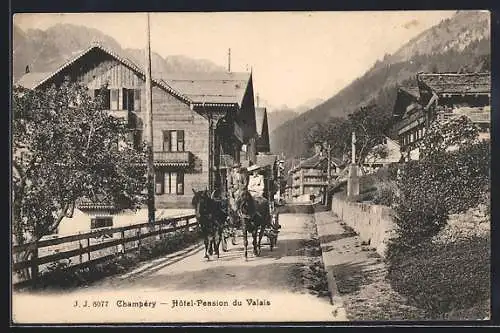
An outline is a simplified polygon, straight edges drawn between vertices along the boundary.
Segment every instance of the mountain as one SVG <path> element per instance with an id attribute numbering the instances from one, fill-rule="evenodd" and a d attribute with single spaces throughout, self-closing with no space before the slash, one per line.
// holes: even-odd
<path id="1" fill-rule="evenodd" d="M 357 78 L 335 95 L 308 111 L 301 114 L 294 118 L 284 122 L 271 133 L 271 151 L 284 152 L 288 158 L 298 157 L 306 155 L 308 150 L 304 141 L 305 133 L 316 123 L 322 122 L 331 117 L 345 117 L 361 106 L 370 103 L 376 103 L 379 110 L 386 112 L 392 111 L 398 85 L 403 85 L 415 80 L 416 75 L 419 71 L 430 72 L 457 72 L 490 71 L 490 12 L 470 11 L 458 11 L 455 15 L 426 30 L 408 42 L 392 55 L 386 55 L 383 59 L 379 60 L 361 77 Z"/>
<path id="2" fill-rule="evenodd" d="M 268 126 L 270 133 L 279 126 L 285 122 L 296 117 L 300 114 L 309 110 L 322 103 L 325 100 L 319 99 L 311 99 L 298 106 L 294 108 L 291 108 L 286 105 L 282 105 L 278 107 L 268 106 Z"/>
<path id="3" fill-rule="evenodd" d="M 287 109 L 275 109 L 267 113 L 268 119 L 268 128 L 270 133 L 273 131 L 282 124 L 289 120 L 294 118 L 298 116 L 300 114 L 296 111 L 297 110 L 285 108 Z"/>
<path id="4" fill-rule="evenodd" d="M 23 75 L 26 66 L 30 65 L 30 70 L 34 72 L 46 72 L 55 70 L 61 64 L 76 53 L 87 48 L 94 41 L 99 41 L 109 47 L 122 53 L 139 64 L 144 64 L 144 49 L 123 49 L 119 43 L 113 38 L 96 29 L 69 24 L 57 24 L 45 30 L 31 29 L 24 31 L 17 26 L 13 25 L 13 78 L 15 83 Z M 165 58 L 152 51 L 152 72 L 204 72 L 225 71 L 224 66 L 219 66 L 209 60 L 199 59 L 194 59 L 181 55 L 172 55 Z"/>

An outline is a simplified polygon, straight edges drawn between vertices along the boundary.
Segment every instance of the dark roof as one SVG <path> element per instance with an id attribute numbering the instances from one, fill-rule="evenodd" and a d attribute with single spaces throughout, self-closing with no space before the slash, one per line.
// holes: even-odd
<path id="1" fill-rule="evenodd" d="M 156 71 L 153 75 L 153 83 L 165 89 L 174 95 L 179 97 L 186 102 L 214 104 L 233 104 L 242 105 L 243 98 L 250 81 L 251 73 L 241 72 L 186 73 L 173 73 L 167 74 Z M 26 88 L 33 89 L 45 82 L 49 80 L 62 70 L 93 50 L 99 49 L 108 54 L 143 76 L 145 76 L 145 72 L 142 67 L 125 55 L 124 52 L 98 42 L 94 42 L 88 48 L 74 53 L 73 57 L 58 65 L 55 71 L 47 73 L 27 73 L 15 83 Z"/>
<path id="2" fill-rule="evenodd" d="M 438 94 L 453 93 L 469 93 L 473 94 L 482 93 L 490 93 L 491 87 L 491 77 L 490 73 L 466 73 L 462 74 L 448 73 L 441 73 L 435 74 L 421 73 L 417 75 L 417 79 Z"/>
<path id="3" fill-rule="evenodd" d="M 256 125 L 257 133 L 260 137 L 262 135 L 263 131 L 264 120 L 267 116 L 267 109 L 263 107 L 256 107 L 255 110 Z"/>
<path id="4" fill-rule="evenodd" d="M 251 78 L 251 73 L 239 72 L 214 72 L 212 73 L 183 73 L 159 74 L 164 82 L 179 91 L 180 91 L 194 103 L 236 104 L 241 107 L 243 99 Z"/>
<path id="5" fill-rule="evenodd" d="M 420 97 L 420 91 L 418 87 L 419 86 L 414 85 L 408 86 L 401 87 L 398 89 L 413 97 L 418 100 Z"/>

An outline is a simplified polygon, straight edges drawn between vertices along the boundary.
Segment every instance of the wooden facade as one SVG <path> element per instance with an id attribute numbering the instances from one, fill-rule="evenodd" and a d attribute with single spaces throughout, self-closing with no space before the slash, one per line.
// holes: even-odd
<path id="1" fill-rule="evenodd" d="M 190 208 L 194 190 L 220 186 L 220 155 L 229 155 L 232 161 L 239 161 L 241 146 L 246 143 L 251 144 L 251 139 L 255 130 L 255 112 L 253 108 L 253 90 L 250 76 L 241 105 L 234 103 L 212 103 L 208 105 L 195 103 L 179 91 L 171 87 L 164 81 L 153 78 L 152 91 L 153 143 L 155 170 L 155 204 L 157 208 Z M 146 106 L 145 75 L 143 71 L 132 62 L 97 44 L 65 64 L 56 73 L 49 73 L 43 81 L 34 83 L 26 88 L 42 88 L 52 84 L 59 85 L 66 79 L 83 83 L 92 91 L 99 89 L 106 83 L 108 104 L 110 112 L 128 120 L 135 144 L 141 144 Z M 29 72 L 22 81 L 29 82 Z M 231 131 L 231 135 L 227 135 L 227 131 Z"/>
<path id="2" fill-rule="evenodd" d="M 428 127 L 433 121 L 442 121 L 457 115 L 466 114 L 479 129 L 481 138 L 489 139 L 490 109 L 490 73 L 469 73 L 465 74 L 447 73 L 418 73 L 417 78 L 417 87 L 399 88 L 393 114 L 393 129 L 397 134 L 403 157 L 406 160 L 419 158 L 418 149 L 418 142 L 423 138 Z"/>

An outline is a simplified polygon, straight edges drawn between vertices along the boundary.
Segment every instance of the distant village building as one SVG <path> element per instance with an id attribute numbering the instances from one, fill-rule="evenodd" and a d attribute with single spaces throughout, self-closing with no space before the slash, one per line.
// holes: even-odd
<path id="1" fill-rule="evenodd" d="M 152 98 L 156 207 L 158 217 L 162 217 L 162 209 L 176 209 L 182 212 L 191 209 L 192 191 L 207 188 L 214 189 L 222 187 L 225 179 L 225 167 L 240 161 L 242 146 L 247 146 L 247 159 L 256 161 L 256 128 L 252 73 L 223 72 L 219 73 L 183 73 L 177 74 L 153 73 L 152 86 Z M 98 43 L 94 43 L 60 66 L 52 73 L 39 73 L 27 70 L 16 84 L 31 89 L 43 89 L 53 85 L 59 86 L 66 78 L 83 84 L 88 87 L 91 93 L 96 93 L 105 83 L 109 84 L 105 93 L 106 107 L 110 113 L 127 121 L 133 140 L 137 146 L 143 141 L 144 116 L 146 108 L 145 73 L 142 68 L 117 51 Z M 115 208 L 98 203 L 81 201 L 76 212 L 76 216 L 86 216 L 83 228 L 87 230 L 93 226 L 115 226 L 120 214 Z M 132 223 L 129 215 L 122 223 Z M 147 222 L 147 214 L 144 219 L 139 222 Z"/>
<path id="2" fill-rule="evenodd" d="M 365 159 L 363 166 L 368 172 L 375 171 L 380 168 L 388 166 L 394 163 L 398 163 L 401 159 L 401 148 L 399 144 L 395 141 L 388 137 L 384 137 L 383 142 L 375 147 L 370 151 Z M 378 150 L 383 150 L 383 156 L 379 156 L 376 152 Z"/>
<path id="3" fill-rule="evenodd" d="M 290 184 L 287 183 L 287 187 L 292 201 L 299 202 L 304 202 L 320 200 L 323 198 L 328 185 L 328 158 L 326 153 L 324 152 L 321 144 L 315 144 L 315 154 L 311 157 L 302 161 L 296 166 L 290 170 Z M 342 161 L 336 158 L 331 157 L 330 161 L 331 163 L 331 178 L 336 177 L 340 172 L 343 165 Z"/>
<path id="4" fill-rule="evenodd" d="M 489 140 L 491 111 L 490 106 L 491 82 L 490 73 L 465 73 L 461 74 L 451 73 L 418 73 L 417 78 L 417 86 L 403 87 L 399 89 L 393 113 L 394 130 L 396 131 L 402 154 L 404 159 L 418 159 L 418 152 L 417 143 L 425 134 L 426 129 L 432 122 L 447 119 L 454 116 L 463 115 L 468 116 L 480 131 L 480 139 Z"/>

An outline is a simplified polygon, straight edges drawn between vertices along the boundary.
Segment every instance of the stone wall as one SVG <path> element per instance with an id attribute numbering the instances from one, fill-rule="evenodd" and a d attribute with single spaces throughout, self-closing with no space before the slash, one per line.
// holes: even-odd
<path id="1" fill-rule="evenodd" d="M 394 226 L 392 211 L 389 207 L 364 203 L 357 203 L 344 201 L 334 197 L 332 200 L 332 212 L 338 215 L 344 222 L 358 233 L 361 240 L 369 244 L 370 247 L 376 250 L 379 255 L 385 257 L 388 240 L 392 237 Z"/>

